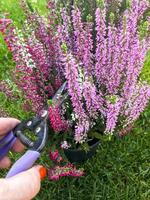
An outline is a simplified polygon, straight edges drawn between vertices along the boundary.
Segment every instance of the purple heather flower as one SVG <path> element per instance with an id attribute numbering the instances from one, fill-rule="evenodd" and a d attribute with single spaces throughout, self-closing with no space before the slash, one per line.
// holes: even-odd
<path id="1" fill-rule="evenodd" d="M 65 67 L 65 75 L 68 85 L 68 91 L 71 98 L 72 103 L 74 110 L 77 115 L 78 120 L 81 121 L 86 118 L 87 118 L 85 112 L 84 107 L 83 109 L 82 96 L 82 89 L 80 84 L 79 81 L 78 67 L 79 67 L 75 59 L 72 55 L 68 53 L 68 54 L 64 55 L 67 57 L 65 59 L 64 57 Z"/>
<path id="2" fill-rule="evenodd" d="M 98 111 L 102 110 L 103 105 L 103 101 L 102 97 L 99 97 L 101 96 L 97 94 L 96 88 L 94 84 L 87 80 L 85 80 L 83 84 L 83 94 L 85 101 L 87 111 L 89 114 L 90 118 L 92 118 L 96 119 L 98 116 Z"/>
<path id="3" fill-rule="evenodd" d="M 73 36 L 74 46 L 73 53 L 76 57 L 79 63 L 80 62 L 84 69 L 86 75 L 92 75 L 93 69 L 93 52 L 92 54 L 93 49 L 92 32 L 92 24 L 87 22 L 84 25 L 81 19 L 81 12 L 77 9 L 72 11 L 73 31 Z"/>
<path id="4" fill-rule="evenodd" d="M 85 39 L 83 59 L 83 65 L 85 73 L 86 74 L 89 76 L 91 76 L 93 73 L 93 67 L 94 63 L 93 62 L 94 56 L 92 52 L 93 52 L 93 47 L 92 32 L 93 23 L 88 23 L 86 24 L 85 25 Z"/>
<path id="5" fill-rule="evenodd" d="M 134 88 L 134 92 L 131 96 L 127 103 L 126 107 L 125 114 L 127 118 L 127 124 L 131 123 L 136 120 L 139 116 L 142 111 L 143 113 L 143 111 L 147 104 L 150 98 L 150 86 L 146 84 L 142 85 L 141 87 L 141 85 L 137 85 L 135 89 Z"/>
<path id="6" fill-rule="evenodd" d="M 126 12 L 124 17 L 126 22 L 124 25 L 125 28 L 124 33 L 125 45 L 126 45 L 125 49 L 123 52 L 124 61 L 126 58 L 126 66 L 124 72 L 125 72 L 124 79 L 123 87 L 121 96 L 123 96 L 126 102 L 130 94 L 132 94 L 137 83 L 137 80 L 143 66 L 145 57 L 148 49 L 150 45 L 150 41 L 146 38 L 140 41 L 138 30 L 139 10 L 142 10 L 142 14 L 144 12 L 144 8 L 146 11 L 147 6 L 143 1 L 143 4 L 136 1 L 137 0 L 132 0 L 131 7 L 131 9 L 127 11 Z"/>
<path id="7" fill-rule="evenodd" d="M 107 51 L 106 44 L 107 46 L 106 39 L 106 13 L 105 9 L 103 10 L 102 10 L 99 8 L 98 7 L 95 14 L 96 16 L 96 32 L 97 30 L 96 38 L 96 50 L 95 59 L 96 57 L 95 71 L 94 71 L 97 81 L 99 84 L 103 84 L 106 79 L 106 67 Z"/>
<path id="8" fill-rule="evenodd" d="M 107 110 L 106 123 L 106 127 L 105 132 L 108 133 L 113 133 L 114 130 L 116 126 L 117 120 L 118 122 L 118 118 L 120 111 L 120 110 L 122 106 L 122 99 L 120 99 L 122 98 L 118 99 L 116 103 L 112 103 L 109 101 L 107 101 Z"/>
<path id="9" fill-rule="evenodd" d="M 144 13 L 149 7 L 149 2 L 147 0 L 143 0 L 139 2 L 139 6 L 138 13 L 140 19 L 141 15 L 142 17 Z"/>
<path id="10" fill-rule="evenodd" d="M 144 59 L 147 53 L 148 48 L 148 44 L 145 43 L 145 41 L 141 42 L 140 43 L 136 37 L 135 36 L 134 43 L 132 46 L 132 50 L 131 48 L 129 52 L 130 57 L 128 58 L 127 59 L 126 74 L 126 78 L 124 82 L 122 93 L 122 96 L 127 100 L 130 94 L 132 94 L 134 90 L 137 83 L 137 80 L 142 68 L 144 64 Z"/>
<path id="11" fill-rule="evenodd" d="M 63 42 L 65 42 L 68 48 L 71 49 L 72 49 L 72 44 L 73 46 L 72 42 L 72 38 L 70 34 L 71 30 L 71 21 L 70 16 L 68 16 L 65 8 L 63 8 L 61 12 L 62 20 L 63 20 L 63 24 L 60 26 L 58 27 L 61 28 L 63 40 Z"/>
<path id="12" fill-rule="evenodd" d="M 82 96 L 82 90 L 81 86 L 79 82 L 78 65 L 76 61 L 72 55 L 68 53 L 68 54 L 65 55 L 66 57 L 64 61 L 65 63 L 65 75 L 68 85 L 68 90 L 72 103 L 73 108 L 76 115 L 77 121 L 78 121 L 75 132 L 75 137 L 80 134 L 80 138 L 82 134 L 82 136 L 85 139 L 87 131 L 89 130 L 89 125 L 88 118 L 83 107 Z"/>
<path id="13" fill-rule="evenodd" d="M 86 141 L 87 137 L 87 132 L 88 132 L 90 128 L 90 124 L 88 120 L 89 119 L 83 119 L 82 122 L 80 121 L 76 124 L 75 131 L 75 142 L 77 143 L 81 143 L 81 144 Z"/>
<path id="14" fill-rule="evenodd" d="M 81 11 L 80 13 L 79 9 L 75 9 L 77 10 L 73 10 L 72 13 L 72 18 L 74 33 L 75 42 L 76 52 L 75 51 L 78 61 L 82 61 L 83 60 L 84 50 L 85 36 L 84 32 L 83 23 L 81 19 Z"/>
<path id="15" fill-rule="evenodd" d="M 106 75 L 106 86 L 108 94 L 117 94 L 118 88 L 120 84 L 120 74 L 119 61 L 118 63 L 120 56 L 120 51 L 118 41 L 118 35 L 117 30 L 113 25 L 109 25 L 108 30 L 108 35 L 107 52 L 107 59 L 106 70 L 107 68 Z"/>

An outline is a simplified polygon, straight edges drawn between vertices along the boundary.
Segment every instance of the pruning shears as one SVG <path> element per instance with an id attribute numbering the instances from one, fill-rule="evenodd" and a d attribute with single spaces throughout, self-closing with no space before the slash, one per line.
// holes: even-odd
<path id="1" fill-rule="evenodd" d="M 48 117 L 49 115 L 48 110 L 44 110 L 41 115 L 33 117 L 32 119 L 26 120 L 21 122 L 1 140 L 0 141 L 0 160 L 6 155 L 12 147 L 15 142 L 17 138 L 23 143 L 28 150 L 25 153 L 20 159 L 15 162 L 9 171 L 6 177 L 7 178 L 11 177 L 32 167 L 33 165 L 40 156 L 41 152 L 44 148 L 46 144 L 48 136 L 49 129 L 48 126 Z M 64 92 L 66 87 L 66 81 L 58 90 L 52 99 L 53 105 L 56 107 L 60 107 L 68 96 L 68 92 Z M 26 131 L 30 131 L 31 135 L 28 137 L 25 133 Z M 36 140 L 33 141 L 30 137 L 35 137 L 36 135 Z"/>

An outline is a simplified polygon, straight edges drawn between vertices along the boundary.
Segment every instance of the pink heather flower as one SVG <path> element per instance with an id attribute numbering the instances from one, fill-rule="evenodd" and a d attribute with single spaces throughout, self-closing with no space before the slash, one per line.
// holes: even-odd
<path id="1" fill-rule="evenodd" d="M 12 20 L 10 19 L 0 19 L 0 32 L 5 33 L 7 27 L 11 24 L 12 24 Z"/>
<path id="2" fill-rule="evenodd" d="M 65 34 L 63 32 L 63 25 L 59 25 L 57 28 L 57 34 L 56 36 L 59 42 L 58 43 L 57 59 L 56 63 L 57 65 L 57 69 L 58 75 L 63 77 L 64 79 L 64 71 L 65 73 L 64 65 L 64 61 L 63 59 L 64 57 L 62 49 L 62 44 L 66 44 L 65 41 Z"/>
<path id="3" fill-rule="evenodd" d="M 49 108 L 49 117 L 51 125 L 54 131 L 57 132 L 63 131 L 65 132 L 68 128 L 68 123 L 64 120 L 61 119 L 59 108 L 58 108 L 51 106 Z"/>
<path id="4" fill-rule="evenodd" d="M 114 104 L 108 101 L 107 104 L 107 111 L 106 122 L 106 126 L 105 133 L 113 133 L 114 130 L 116 126 L 117 120 L 118 122 L 118 118 L 120 111 L 120 110 L 122 106 L 122 99 L 118 99 L 116 103 L 114 103 Z"/>
<path id="5" fill-rule="evenodd" d="M 27 49 L 28 47 L 28 51 L 38 70 L 42 73 L 43 77 L 45 80 L 42 81 L 47 81 L 47 80 L 49 76 L 49 66 L 46 53 L 45 54 L 45 50 L 42 44 L 37 41 L 39 40 L 36 40 L 34 33 L 29 39 Z"/>
<path id="6" fill-rule="evenodd" d="M 43 45 L 45 45 L 46 49 L 45 47 L 46 53 L 46 58 L 48 59 L 49 67 L 49 74 L 50 72 L 54 66 L 55 62 L 55 47 L 54 45 L 55 43 L 52 38 L 55 36 L 51 35 L 53 33 L 49 33 L 49 36 L 47 33 L 46 25 L 45 25 L 43 21 L 42 23 L 42 19 L 39 24 L 40 25 L 37 30 L 36 35 L 36 36 Z"/>
<path id="7" fill-rule="evenodd" d="M 55 169 L 51 168 L 53 169 L 49 169 L 48 172 L 48 178 L 53 181 L 58 181 L 60 179 L 59 174 L 56 174 Z"/>
<path id="8" fill-rule="evenodd" d="M 52 152 L 50 152 L 50 158 L 52 161 L 56 161 L 59 156 L 59 153 L 57 149 L 56 151 Z"/>
<path id="9" fill-rule="evenodd" d="M 76 169 L 76 167 L 70 164 L 65 164 L 67 165 L 60 167 L 62 166 L 55 166 L 55 167 L 50 169 L 48 173 L 50 175 L 48 176 L 50 180 L 56 181 L 60 179 L 62 177 L 70 176 L 73 177 L 80 177 L 84 175 L 84 173 L 82 169 Z"/>
<path id="10" fill-rule="evenodd" d="M 48 23 L 41 17 L 38 14 L 30 12 L 24 0 L 22 0 L 21 3 L 27 17 L 27 23 L 26 27 L 30 27 L 30 35 L 28 38 L 24 38 L 17 29 L 11 26 L 9 27 L 11 20 L 5 19 L 0 19 L 0 31 L 3 33 L 5 42 L 7 43 L 8 49 L 12 52 L 13 58 L 16 63 L 16 67 L 15 82 L 20 89 L 22 90 L 24 95 L 27 100 L 31 102 L 32 106 L 32 111 L 38 112 L 45 107 L 47 103 L 47 99 L 53 96 L 55 91 L 54 92 L 53 84 L 51 84 L 52 78 L 54 79 L 54 75 L 50 74 L 50 70 L 56 71 L 56 55 L 58 46 L 53 29 L 55 25 L 55 20 L 53 20 L 55 17 L 53 5 L 49 1 L 48 4 L 50 10 L 50 14 Z M 56 75 L 58 74 L 54 72 Z M 27 31 L 28 34 L 28 28 Z"/>
<path id="11" fill-rule="evenodd" d="M 58 151 L 58 150 L 53 151 L 55 152 L 50 152 L 49 156 L 50 154 L 50 158 L 52 161 L 60 163 L 63 159 L 60 155 Z"/>
<path id="12" fill-rule="evenodd" d="M 84 172 L 81 170 L 74 169 L 70 172 L 70 176 L 75 177 L 79 177 L 84 176 Z"/>
<path id="13" fill-rule="evenodd" d="M 54 47 L 57 47 L 54 35 L 55 22 L 56 16 L 55 12 L 54 5 L 53 3 L 49 1 L 47 7 L 48 5 L 49 12 L 48 19 L 47 23 L 46 21 L 43 17 L 39 16 L 38 13 L 33 12 L 35 13 L 29 11 L 28 7 L 24 1 L 22 1 L 22 6 L 25 12 L 27 19 L 27 24 L 34 33 L 36 38 L 44 47 L 45 52 L 47 61 L 48 69 L 49 74 L 51 71 L 55 69 L 56 55 L 57 49 Z"/>
<path id="14" fill-rule="evenodd" d="M 15 100 L 16 99 L 13 93 L 11 88 L 6 81 L 0 81 L 0 92 L 3 92 L 7 97 L 8 98 L 11 100 Z"/>
<path id="15" fill-rule="evenodd" d="M 38 93 L 39 91 L 39 89 L 37 85 L 37 78 L 39 77 L 34 76 L 34 69 L 30 67 L 29 63 L 27 62 L 31 59 L 24 44 L 17 35 L 17 30 L 13 27 L 11 27 L 7 29 L 7 27 L 6 26 L 4 32 L 3 30 L 4 39 L 7 45 L 9 50 L 11 51 L 13 58 L 16 63 L 16 73 L 15 82 L 18 86 L 23 92 L 27 100 L 28 99 L 32 104 L 32 111 L 37 112 L 38 112 L 43 108 L 44 104 L 43 97 L 39 96 L 42 95 Z M 32 90 L 32 94 L 31 92 Z"/>
<path id="16" fill-rule="evenodd" d="M 54 96 L 56 90 L 53 89 L 55 89 L 50 82 L 47 86 L 44 86 L 45 90 L 45 92 L 47 95 L 47 99 L 48 99 Z"/>
<path id="17" fill-rule="evenodd" d="M 55 78 L 54 87 L 56 91 L 62 86 L 62 83 L 63 85 L 62 79 L 61 79 L 58 77 Z"/>

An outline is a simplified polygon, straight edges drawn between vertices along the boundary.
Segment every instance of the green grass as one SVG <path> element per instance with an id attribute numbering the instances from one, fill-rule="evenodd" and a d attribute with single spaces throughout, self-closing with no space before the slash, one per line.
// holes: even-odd
<path id="1" fill-rule="evenodd" d="M 150 52 L 149 50 L 147 57 L 146 56 L 144 67 L 142 71 L 141 76 L 142 80 L 146 80 L 150 85 Z"/>
<path id="2" fill-rule="evenodd" d="M 137 200 L 146 200 L 150 199 L 150 192 L 149 188 L 150 184 L 150 143 L 149 124 L 150 120 L 148 120 L 150 116 L 149 112 L 145 112 L 146 114 L 146 118 L 143 114 L 143 119 L 137 123 L 137 127 L 131 134 L 126 137 L 122 139 L 114 139 L 113 141 L 101 144 L 99 148 L 96 156 L 91 160 L 87 162 L 84 166 L 86 172 L 86 176 L 82 178 L 78 179 L 65 178 L 55 183 L 47 180 L 43 182 L 41 191 L 36 199 L 53 199 L 57 200 L 64 199 L 78 200 L 76 199 L 86 200 L 90 199 L 91 200 L 128 200 L 132 199 Z M 150 109 L 148 107 L 147 111 Z M 143 121 L 145 122 L 143 125 Z"/>
<path id="3" fill-rule="evenodd" d="M 38 200 L 45 200 L 49 199 L 54 200 L 110 200 L 150 200 L 150 123 L 150 107 L 149 105 L 137 123 L 136 127 L 131 134 L 122 139 L 115 138 L 113 141 L 103 143 L 100 145 L 96 156 L 86 163 L 79 166 L 85 168 L 86 176 L 79 179 L 63 178 L 57 182 L 52 182 L 47 179 L 42 182 L 41 191 L 35 199 Z M 1 36 L 0 38 L 0 80 L 11 78 L 10 71 L 14 68 L 14 64 L 11 59 L 11 56 L 6 47 Z M 9 12 L 16 25 L 19 27 L 24 19 L 24 16 L 17 0 L 0 0 L 0 9 L 1 17 L 4 12 Z M 22 119 L 29 117 L 29 114 L 24 113 L 21 108 L 22 98 L 21 98 L 16 102 L 12 102 L 0 93 L 0 106 L 4 107 L 10 116 Z M 146 60 L 144 69 L 142 75 L 143 79 L 150 80 L 149 72 L 150 62 L 150 54 Z M 50 162 L 48 155 L 48 151 L 49 147 L 47 147 L 44 152 L 43 151 L 39 162 L 44 165 L 49 166 Z M 39 0 L 37 4 L 33 4 L 40 12 L 41 14 L 45 14 L 45 0 Z M 11 154 L 12 160 L 15 161 L 20 155 Z M 5 172 L 0 169 L 0 177 L 4 177 Z"/>

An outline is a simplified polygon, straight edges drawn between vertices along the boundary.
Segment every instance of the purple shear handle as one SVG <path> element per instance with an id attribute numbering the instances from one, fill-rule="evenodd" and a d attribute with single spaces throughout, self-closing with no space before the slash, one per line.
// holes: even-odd
<path id="1" fill-rule="evenodd" d="M 18 162 L 14 163 L 14 164 L 11 168 L 6 177 L 7 178 L 9 178 L 17 174 L 27 170 L 33 166 L 33 165 L 39 157 L 40 155 L 40 153 L 36 151 L 30 150 L 29 150 L 18 160 L 16 161 Z"/>
<path id="2" fill-rule="evenodd" d="M 0 139 L 0 160 L 5 156 L 6 156 L 9 151 L 12 147 L 16 140 L 16 138 L 11 130 L 1 141 Z"/>
<path id="3" fill-rule="evenodd" d="M 15 163 L 14 164 L 11 168 L 6 177 L 7 178 L 11 177 L 32 167 L 36 160 L 39 158 L 40 154 L 39 152 L 31 150 L 29 150 Z M 14 135 L 12 131 L 11 131 L 1 140 L 0 141 L 0 161 L 4 156 L 8 155 L 7 154 L 14 144 L 16 140 L 16 137 Z"/>

